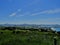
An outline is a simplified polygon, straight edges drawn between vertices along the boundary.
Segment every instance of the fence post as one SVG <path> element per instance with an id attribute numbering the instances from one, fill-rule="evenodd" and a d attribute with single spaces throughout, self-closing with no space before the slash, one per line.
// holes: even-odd
<path id="1" fill-rule="evenodd" d="M 54 40 L 54 45 L 57 45 L 57 37 L 55 35 Z"/>

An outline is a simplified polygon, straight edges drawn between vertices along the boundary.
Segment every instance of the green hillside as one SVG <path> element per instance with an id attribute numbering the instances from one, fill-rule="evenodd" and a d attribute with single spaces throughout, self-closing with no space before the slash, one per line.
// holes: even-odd
<path id="1" fill-rule="evenodd" d="M 18 30 L 13 31 L 7 30 L 0 30 L 0 45 L 54 45 L 54 36 L 57 36 L 57 44 L 60 45 L 59 41 L 60 43 L 60 36 L 57 34 L 49 32 L 45 32 L 35 31 L 24 30 L 20 30 L 16 31 Z"/>

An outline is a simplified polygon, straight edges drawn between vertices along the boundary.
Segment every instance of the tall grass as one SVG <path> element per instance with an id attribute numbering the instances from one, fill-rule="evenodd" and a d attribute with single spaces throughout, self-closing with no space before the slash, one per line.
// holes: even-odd
<path id="1" fill-rule="evenodd" d="M 52 33 L 50 32 L 45 32 L 33 31 L 17 31 L 20 33 L 15 33 L 17 32 L 16 30 L 14 34 L 13 31 L 5 30 L 6 31 L 0 30 L 0 45 L 54 45 L 54 35 L 56 36 L 56 35 Z M 60 36 L 57 35 L 58 36 L 57 41 L 58 43 L 56 44 L 60 45 L 59 41 L 60 43 Z M 1 33 L 2 32 L 4 33 Z"/>

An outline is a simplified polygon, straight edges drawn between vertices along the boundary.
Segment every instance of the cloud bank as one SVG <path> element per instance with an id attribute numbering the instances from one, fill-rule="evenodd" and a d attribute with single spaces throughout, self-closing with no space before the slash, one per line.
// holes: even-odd
<path id="1" fill-rule="evenodd" d="M 55 9 L 51 10 L 47 10 L 36 13 L 32 14 L 31 16 L 39 15 L 44 14 L 51 14 L 60 13 L 60 9 Z"/>

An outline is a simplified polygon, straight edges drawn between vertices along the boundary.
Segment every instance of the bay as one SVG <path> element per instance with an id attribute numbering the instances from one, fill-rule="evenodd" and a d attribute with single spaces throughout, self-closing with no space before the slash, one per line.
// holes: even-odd
<path id="1" fill-rule="evenodd" d="M 53 28 L 57 31 L 60 31 L 60 28 Z"/>

